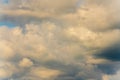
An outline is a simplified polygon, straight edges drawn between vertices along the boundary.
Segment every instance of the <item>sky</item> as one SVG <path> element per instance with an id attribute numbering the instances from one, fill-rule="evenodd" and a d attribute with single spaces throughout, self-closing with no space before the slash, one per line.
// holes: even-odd
<path id="1" fill-rule="evenodd" d="M 120 32 L 120 1 L 118 0 L 0 0 L 0 55 L 1 53 L 0 60 L 0 80 L 119 80 L 120 78 L 120 36 L 119 38 Z"/>

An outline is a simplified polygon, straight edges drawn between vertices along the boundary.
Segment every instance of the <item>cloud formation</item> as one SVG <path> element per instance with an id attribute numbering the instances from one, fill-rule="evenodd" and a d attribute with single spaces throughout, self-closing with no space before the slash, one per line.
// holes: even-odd
<path id="1" fill-rule="evenodd" d="M 0 61 L 0 79 L 5 80 L 11 79 L 14 80 L 28 80 L 26 79 L 35 80 L 40 80 L 38 79 L 45 80 L 110 80 L 115 78 L 113 77 L 119 75 L 119 70 L 120 52 L 119 50 L 120 46 L 118 43 L 120 42 L 119 33 L 120 35 L 119 18 L 118 12 L 119 13 L 118 3 L 120 3 L 118 0 L 114 1 L 110 0 L 103 1 L 105 0 L 98 1 L 98 0 L 58 0 L 36 0 L 36 2 L 33 0 L 8 0 L 6 4 L 3 0 L 1 0 L 0 5 L 1 9 L 0 10 L 0 23 L 5 23 L 4 25 L 0 25 L 0 54 L 1 52 Z M 13 24 L 15 26 L 10 27 L 7 23 Z"/>

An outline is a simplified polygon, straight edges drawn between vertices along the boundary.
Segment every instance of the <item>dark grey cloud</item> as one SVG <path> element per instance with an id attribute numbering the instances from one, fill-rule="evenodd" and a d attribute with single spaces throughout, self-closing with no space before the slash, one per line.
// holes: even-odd
<path id="1" fill-rule="evenodd" d="M 118 72 L 120 68 L 118 67 L 120 63 L 119 64 L 120 60 L 120 44 L 118 43 L 115 44 L 110 46 L 96 54 L 95 55 L 96 58 L 100 59 L 104 59 L 109 61 L 110 62 L 100 63 L 102 64 L 97 64 L 97 68 L 102 71 L 102 73 L 110 75 L 114 75 Z"/>
<path id="2" fill-rule="evenodd" d="M 120 61 L 120 45 L 119 44 L 115 44 L 103 50 L 94 56 L 98 57 L 96 58 L 101 58 L 106 59 L 112 61 Z"/>
<path id="3" fill-rule="evenodd" d="M 74 63 L 70 64 L 66 64 L 62 62 L 56 61 L 49 61 L 45 63 L 44 62 L 44 66 L 51 69 L 55 69 L 59 70 L 63 72 L 64 73 L 60 75 L 55 78 L 55 80 L 87 80 L 91 79 L 96 80 L 102 80 L 102 74 L 99 70 L 98 68 L 93 65 L 85 64 L 87 65 L 83 64 L 78 65 Z"/>
<path id="4" fill-rule="evenodd" d="M 112 75 L 116 74 L 119 69 L 118 66 L 117 68 L 118 63 L 101 63 L 103 64 L 98 64 L 97 67 L 99 69 L 105 74 Z"/>

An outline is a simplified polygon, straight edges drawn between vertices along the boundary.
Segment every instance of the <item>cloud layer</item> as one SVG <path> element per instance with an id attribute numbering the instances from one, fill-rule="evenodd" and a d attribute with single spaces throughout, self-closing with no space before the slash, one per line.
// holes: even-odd
<path id="1" fill-rule="evenodd" d="M 0 25 L 0 54 L 1 52 L 0 61 L 0 80 L 7 80 L 9 79 L 14 80 L 40 80 L 38 79 L 45 80 L 113 80 L 113 79 L 118 80 L 119 70 L 120 52 L 119 47 L 120 49 L 120 44 L 118 44 L 120 41 L 119 34 L 120 36 L 119 15 L 119 1 L 105 0 L 107 1 L 101 0 L 102 1 L 94 0 L 54 0 L 36 0 L 36 2 L 33 0 L 0 0 L 0 23 L 3 25 Z M 117 79 L 116 78 L 117 75 Z"/>

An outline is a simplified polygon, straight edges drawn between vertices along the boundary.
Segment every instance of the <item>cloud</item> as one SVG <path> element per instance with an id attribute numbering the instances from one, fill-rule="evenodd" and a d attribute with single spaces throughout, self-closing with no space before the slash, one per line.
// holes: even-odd
<path id="1" fill-rule="evenodd" d="M 120 52 L 119 48 L 120 50 L 120 48 L 118 43 L 114 45 L 110 47 L 109 47 L 98 54 L 95 55 L 99 58 L 102 58 L 107 59 L 111 61 L 119 61 L 120 57 L 119 58 Z"/>
<path id="2" fill-rule="evenodd" d="M 83 1 L 73 0 L 67 0 L 63 1 L 57 0 L 58 1 L 54 0 L 50 1 L 44 0 L 37 0 L 34 4 L 34 1 L 32 0 L 27 1 L 29 0 L 21 1 L 23 0 L 18 1 L 14 0 L 11 0 L 9 3 L 8 8 L 5 8 L 6 10 L 5 12 L 4 8 L 5 7 L 2 7 L 3 9 L 0 10 L 1 15 L 0 21 L 8 21 L 12 23 L 17 25 L 21 25 L 23 26 L 27 23 L 39 23 L 42 21 L 53 20 L 51 21 L 59 22 L 65 25 L 82 26 L 86 27 L 92 30 L 102 31 L 106 30 L 120 28 L 117 26 L 115 27 L 114 25 L 118 24 L 119 22 L 120 21 L 118 16 L 119 16 L 117 11 L 120 11 L 114 7 L 111 7 L 113 4 L 113 6 L 117 4 L 115 3 L 120 1 L 111 2 L 113 1 L 103 1 L 93 0 L 91 1 L 87 0 Z M 77 2 L 81 3 L 80 4 L 80 7 L 78 7 Z M 19 6 L 21 6 L 24 8 L 19 8 Z M 16 9 L 14 9 L 10 7 L 14 7 Z M 111 6 L 109 6 L 110 4 Z M 54 4 L 55 3 L 57 4 Z M 102 6 L 99 6 L 100 5 Z M 116 11 L 113 11 L 114 10 Z"/>
<path id="3" fill-rule="evenodd" d="M 109 76 L 108 75 L 104 75 L 103 78 L 103 80 L 109 80 Z"/>
<path id="4" fill-rule="evenodd" d="M 29 67 L 33 65 L 33 62 L 27 58 L 24 58 L 23 60 L 19 62 L 19 66 L 22 67 Z"/>
<path id="5" fill-rule="evenodd" d="M 6 44 L 8 43 L 4 41 L 0 43 L 1 47 L 0 45 L 0 52 L 3 53 L 5 53 L 1 55 L 0 59 L 8 59 L 8 58 L 13 56 L 14 54 L 13 50 Z"/>
<path id="6" fill-rule="evenodd" d="M 86 0 L 82 1 L 74 0 L 49 0 L 51 1 L 45 0 L 36 0 L 36 2 L 32 0 L 9 0 L 7 5 L 3 4 L 0 5 L 1 9 L 0 10 L 0 22 L 9 23 L 14 25 L 13 27 L 9 27 L 9 25 L 5 26 L 5 25 L 0 27 L 0 54 L 1 52 L 0 61 L 4 63 L 2 63 L 2 68 L 0 65 L 0 79 L 7 79 L 20 80 L 27 79 L 36 80 L 40 79 L 45 80 L 103 80 L 109 80 L 110 76 L 115 75 L 119 69 L 118 67 L 119 61 L 119 44 L 115 45 L 115 44 L 120 42 L 119 34 L 120 34 L 118 9 L 112 10 L 115 8 L 110 6 L 117 4 L 116 3 L 120 1 L 115 1 L 113 4 L 111 0 L 102 1 L 94 0 Z"/>
<path id="7" fill-rule="evenodd" d="M 115 74 L 118 69 L 114 71 L 115 66 L 110 66 L 113 64 L 103 65 L 104 62 L 108 62 L 103 59 L 103 61 L 99 61 L 99 60 L 94 58 L 92 54 L 99 54 L 95 52 L 98 52 L 100 49 L 100 51 L 118 40 L 119 30 L 115 30 L 108 32 L 102 32 L 98 33 L 90 30 L 86 28 L 78 28 L 79 26 L 76 28 L 69 26 L 71 27 L 62 27 L 50 22 L 42 22 L 44 23 L 38 25 L 34 24 L 26 24 L 23 29 L 23 27 L 8 28 L 6 27 L 0 27 L 1 35 L 1 41 L 5 41 L 10 44 L 10 46 L 6 45 L 6 47 L 10 48 L 12 51 L 12 56 L 5 55 L 8 57 L 0 61 L 10 61 L 16 66 L 14 67 L 19 67 L 20 70 L 16 72 L 13 72 L 11 75 L 5 76 L 5 79 L 9 78 L 18 79 L 24 79 L 28 78 L 32 79 L 36 79 L 40 78 L 56 80 L 63 79 L 84 79 L 82 80 L 91 79 L 96 79 L 101 80 L 103 74 Z M 102 42 L 105 41 L 104 45 L 97 46 L 100 41 L 99 41 L 99 37 L 101 37 Z M 106 36 L 110 36 L 111 34 L 111 38 L 115 38 L 113 40 L 109 40 Z M 88 57 L 89 57 L 91 56 L 93 60 L 90 61 Z M 6 49 L 2 49 L 3 51 L 3 55 L 6 51 Z M 6 32 L 10 34 L 6 36 Z M 36 74 L 32 75 L 33 71 Z M 91 40 L 92 44 L 88 42 Z M 3 44 L 1 48 L 3 48 L 4 44 Z M 95 44 L 96 44 L 96 46 L 91 46 Z M 8 49 L 8 53 L 11 53 Z M 107 69 L 105 69 L 105 66 L 107 66 Z M 48 71 L 50 73 L 45 73 Z M 89 71 L 91 73 L 86 73 Z M 101 74 L 99 75 L 94 75 L 96 74 Z M 43 69 L 40 68 L 43 67 Z M 4 72 L 8 73 L 5 71 L 4 71 Z M 41 76 L 38 75 L 41 74 Z M 32 74 L 27 74 L 30 73 Z"/>
<path id="8" fill-rule="evenodd" d="M 19 16 L 21 14 L 25 15 L 24 14 L 26 15 L 29 14 L 35 16 L 36 13 L 38 17 L 39 16 L 41 16 L 38 14 L 43 13 L 42 15 L 46 15 L 47 17 L 47 15 L 51 16 L 49 15 L 54 14 L 65 13 L 74 12 L 77 8 L 76 3 L 77 5 L 78 0 L 63 0 L 65 1 L 57 0 L 50 0 L 52 1 L 44 0 L 36 0 L 36 2 L 33 1 L 35 0 L 23 0 L 25 1 L 21 0 L 17 1 L 18 0 L 13 0 L 9 1 L 9 2 L 7 7 L 2 6 L 3 9 L 5 8 L 9 10 L 5 12 L 4 11 L 4 10 L 1 11 L 6 14 L 6 13 L 9 14 L 9 13 L 14 14 L 12 11 L 16 12 Z"/>
<path id="9" fill-rule="evenodd" d="M 35 77 L 37 77 L 43 79 L 53 79 L 60 74 L 62 73 L 58 70 L 55 70 L 44 68 L 37 67 L 39 68 L 34 68 L 32 69 L 30 74 Z"/>
<path id="10" fill-rule="evenodd" d="M 7 78 L 11 76 L 17 72 L 17 70 L 15 66 L 13 66 L 15 65 L 8 62 L 0 62 L 0 79 L 5 79 L 7 76 Z"/>
<path id="11" fill-rule="evenodd" d="M 109 80 L 114 80 L 112 79 L 116 80 L 119 80 L 120 76 L 119 78 L 120 74 L 120 72 L 118 70 L 117 74 L 109 76 Z"/>
<path id="12" fill-rule="evenodd" d="M 102 48 L 106 46 L 106 47 L 112 44 L 118 40 L 119 40 L 118 35 L 119 37 L 120 31 L 119 30 L 115 30 L 103 32 L 95 32 L 83 27 L 69 27 L 66 31 L 67 36 L 71 38 L 74 38 L 79 40 L 80 43 L 81 41 L 81 45 L 85 46 L 87 49 L 87 47 L 90 48 Z M 110 39 L 109 38 L 109 37 L 114 37 Z"/>
<path id="13" fill-rule="evenodd" d="M 3 27 L 0 29 L 0 37 L 2 37 L 0 38 L 0 53 L 2 53 L 0 59 L 2 59 L 2 60 L 6 60 L 13 57 L 14 56 L 14 51 L 13 51 L 12 44 L 9 42 L 9 36 L 11 36 L 11 33 L 9 31 L 8 28 L 5 27 Z M 8 35 L 6 35 L 6 33 L 4 31 L 8 31 Z M 3 34 L 5 37 L 3 38 Z M 6 35 L 6 36 L 5 35 Z"/>
<path id="14" fill-rule="evenodd" d="M 76 2 L 79 0 L 63 0 L 65 1 L 56 0 L 58 1 L 54 0 L 49 1 L 47 0 L 36 0 L 36 1 L 37 2 L 33 3 L 35 1 L 32 0 L 27 0 L 21 1 L 23 0 L 18 1 L 16 0 L 12 0 L 8 3 L 13 5 L 10 6 L 12 7 L 16 6 L 16 8 L 26 8 L 34 10 L 42 10 L 42 11 L 46 10 L 50 11 L 48 10 L 52 11 L 50 10 L 57 10 L 55 9 L 59 10 L 64 9 L 74 8 L 76 6 Z M 69 5 L 68 3 L 69 1 Z"/>
<path id="15" fill-rule="evenodd" d="M 114 63 L 101 63 L 103 64 L 98 64 L 97 66 L 104 74 L 113 75 L 111 74 L 116 74 L 116 73 L 119 69 L 119 67 L 118 69 L 116 65 L 118 64 Z"/>

